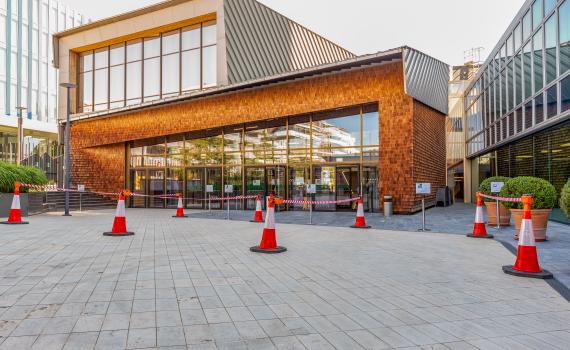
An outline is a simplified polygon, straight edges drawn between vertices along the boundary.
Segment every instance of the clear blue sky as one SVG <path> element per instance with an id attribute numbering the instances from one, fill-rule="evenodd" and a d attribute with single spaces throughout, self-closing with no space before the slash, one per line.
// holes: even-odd
<path id="1" fill-rule="evenodd" d="M 263 3 L 357 54 L 371 53 L 405 45 L 413 47 L 453 65 L 458 65 L 464 62 L 464 51 L 476 47 L 484 47 L 482 59 L 485 59 L 525 0 L 351 0 L 259 0 Z M 93 19 L 98 19 L 159 2 L 155 0 L 63 0 L 68 4 Z"/>

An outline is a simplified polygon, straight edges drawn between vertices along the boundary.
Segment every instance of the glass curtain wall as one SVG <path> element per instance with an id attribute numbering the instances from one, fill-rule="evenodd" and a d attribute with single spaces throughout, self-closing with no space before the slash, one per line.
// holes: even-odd
<path id="1" fill-rule="evenodd" d="M 484 149 L 507 140 L 554 118 L 560 117 L 568 111 L 568 78 L 570 74 L 570 0 L 559 1 L 553 0 L 536 0 L 531 3 L 521 17 L 512 24 L 512 31 L 504 42 L 498 43 L 495 49 L 496 53 L 483 67 L 476 81 L 467 89 L 464 109 L 467 117 L 467 156 L 483 153 Z"/>
<path id="2" fill-rule="evenodd" d="M 216 21 L 199 24 L 139 39 L 129 41 L 81 53 L 79 60 L 79 80 L 80 84 L 79 95 L 79 111 L 84 113 L 122 107 L 174 96 L 195 90 L 216 86 L 217 82 L 217 58 Z"/>
<path id="3" fill-rule="evenodd" d="M 377 104 L 341 109 L 229 127 L 218 130 L 209 130 L 170 136 L 165 139 L 157 139 L 133 142 L 130 146 L 130 179 L 138 181 L 129 185 L 134 189 L 156 192 L 160 179 L 164 179 L 164 194 L 185 193 L 187 198 L 186 206 L 190 208 L 205 208 L 204 201 L 208 196 L 267 195 L 271 193 L 293 199 L 307 199 L 306 185 L 314 182 L 317 186 L 316 200 L 331 200 L 350 197 L 366 192 L 370 207 L 377 202 L 379 145 L 379 116 Z M 256 205 L 254 200 L 232 203 L 232 209 L 253 209 Z M 137 203 L 136 206 L 175 206 L 174 200 L 164 200 L 162 204 L 152 203 Z M 336 210 L 341 209 L 333 204 L 314 208 L 324 210 Z M 222 193 L 223 185 L 233 185 L 233 193 Z M 299 205 L 291 205 L 291 209 L 306 209 Z M 139 184 L 143 178 L 150 182 L 146 185 Z M 218 201 L 213 209 L 222 208 Z M 209 185 L 212 192 L 205 192 Z"/>

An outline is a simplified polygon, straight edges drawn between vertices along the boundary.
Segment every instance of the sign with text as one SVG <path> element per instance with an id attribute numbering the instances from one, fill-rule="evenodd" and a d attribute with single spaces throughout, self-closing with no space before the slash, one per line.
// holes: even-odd
<path id="1" fill-rule="evenodd" d="M 416 194 L 430 194 L 431 192 L 431 183 L 416 183 Z"/>
<path id="2" fill-rule="evenodd" d="M 504 182 L 491 182 L 491 193 L 499 193 L 504 185 Z"/>
<path id="3" fill-rule="evenodd" d="M 233 191 L 233 185 L 225 185 L 224 190 L 225 193 L 232 193 Z"/>
<path id="4" fill-rule="evenodd" d="M 214 192 L 213 185 L 206 185 L 206 193 L 212 193 Z"/>
<path id="5" fill-rule="evenodd" d="M 316 185 L 314 184 L 308 184 L 307 187 L 307 194 L 315 194 L 316 192 Z"/>
<path id="6" fill-rule="evenodd" d="M 77 187 L 78 192 L 85 192 L 85 185 L 82 185 L 78 184 Z"/>

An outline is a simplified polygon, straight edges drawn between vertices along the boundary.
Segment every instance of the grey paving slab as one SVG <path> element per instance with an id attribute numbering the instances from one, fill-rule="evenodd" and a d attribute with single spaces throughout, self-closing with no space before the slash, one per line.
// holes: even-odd
<path id="1" fill-rule="evenodd" d="M 111 349 L 133 348 L 192 349 L 379 349 L 398 348 L 421 349 L 469 349 L 480 348 L 563 349 L 570 343 L 570 303 L 544 281 L 517 278 L 503 274 L 500 267 L 513 261 L 513 255 L 497 240 L 470 240 L 462 235 L 410 232 L 416 217 L 394 218 L 392 224 L 403 222 L 401 229 L 357 231 L 334 225 L 352 213 L 317 213 L 324 225 L 307 226 L 283 223 L 305 213 L 278 213 L 278 241 L 289 248 L 285 254 L 261 255 L 249 252 L 249 246 L 259 241 L 262 226 L 239 220 L 228 221 L 202 217 L 190 211 L 192 218 L 184 222 L 172 220 L 170 211 L 128 209 L 128 226 L 136 235 L 122 238 L 101 236 L 112 221 L 112 210 L 77 213 L 71 218 L 48 214 L 31 217 L 29 227 L 8 228 L 0 234 L 0 348 Z M 458 231 L 463 219 L 457 217 L 449 221 Z M 448 212 L 455 215 L 473 209 L 465 206 Z M 563 239 L 554 231 L 550 243 Z"/>

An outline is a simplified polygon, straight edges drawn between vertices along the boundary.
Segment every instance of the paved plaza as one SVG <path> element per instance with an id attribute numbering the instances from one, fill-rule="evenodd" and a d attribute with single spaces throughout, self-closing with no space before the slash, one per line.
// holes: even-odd
<path id="1" fill-rule="evenodd" d="M 197 213 L 186 219 L 173 219 L 171 210 L 128 209 L 128 228 L 137 234 L 130 237 L 105 237 L 101 233 L 111 229 L 113 210 L 76 213 L 68 219 L 56 213 L 29 217 L 30 225 L 0 227 L 0 349 L 96 349 L 151 348 L 176 349 L 495 349 L 567 349 L 570 342 L 570 303 L 543 280 L 517 278 L 503 273 L 500 266 L 514 263 L 514 255 L 498 241 L 470 239 L 458 234 L 424 233 L 376 229 L 362 230 L 322 225 L 299 225 L 282 223 L 286 216 L 278 212 L 278 242 L 289 249 L 284 254 L 270 255 L 250 253 L 249 247 L 259 242 L 262 225 L 237 220 L 227 221 Z M 380 216 L 374 213 L 369 220 L 379 220 L 375 227 L 380 227 Z"/>

